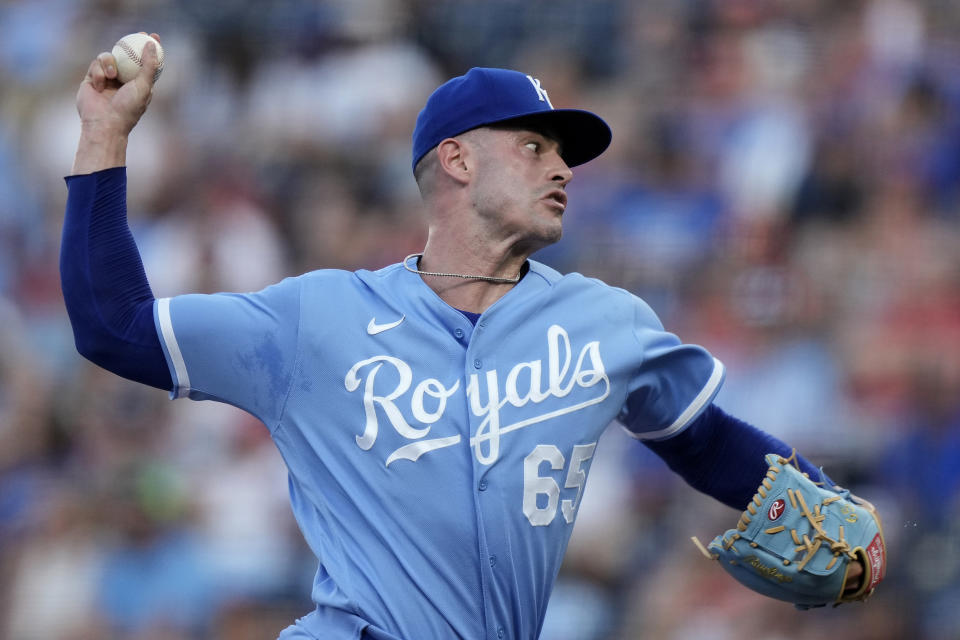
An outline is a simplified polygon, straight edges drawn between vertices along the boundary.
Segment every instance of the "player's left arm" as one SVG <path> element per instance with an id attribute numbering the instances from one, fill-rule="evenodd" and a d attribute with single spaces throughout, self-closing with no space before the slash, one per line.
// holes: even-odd
<path id="1" fill-rule="evenodd" d="M 634 299 L 634 334 L 641 351 L 642 357 L 630 383 L 629 392 L 619 418 L 628 433 L 641 440 L 691 486 L 738 510 L 748 507 L 770 468 L 765 458 L 770 453 L 794 461 L 798 468 L 812 479 L 832 486 L 833 482 L 814 465 L 781 440 L 727 414 L 712 402 L 723 380 L 723 366 L 701 347 L 682 343 L 677 336 L 666 332 L 653 311 L 639 299 Z M 856 563 L 849 563 L 853 573 L 858 573 Z"/>
<path id="2" fill-rule="evenodd" d="M 815 481 L 830 487 L 836 485 L 827 475 L 783 441 L 725 412 L 712 403 L 684 430 L 668 439 L 644 441 L 645 445 L 665 461 L 669 467 L 694 488 L 738 510 L 742 510 L 749 504 L 768 471 L 767 454 L 774 453 L 793 461 L 797 467 Z M 854 593 L 861 588 L 865 567 L 860 559 L 848 565 L 844 593 Z"/>
<path id="3" fill-rule="evenodd" d="M 663 459 L 669 467 L 695 488 L 738 510 L 749 502 L 767 470 L 764 456 L 771 452 L 790 458 L 793 449 L 779 439 L 727 414 L 713 403 L 725 376 L 724 366 L 706 350 L 696 345 L 684 343 L 675 335 L 666 331 L 653 310 L 641 299 L 631 296 L 634 337 L 639 348 L 639 363 L 629 384 L 627 397 L 619 417 L 620 422 L 631 436 L 642 441 Z M 799 467 L 813 478 L 820 479 L 820 471 L 802 456 L 798 456 Z"/>
<path id="4" fill-rule="evenodd" d="M 752 498 L 768 467 L 764 457 L 767 453 L 776 453 L 786 458 L 793 456 L 794 449 L 781 440 L 725 412 L 715 404 L 710 404 L 698 417 L 683 430 L 669 438 L 658 440 L 643 440 L 644 444 L 665 461 L 669 467 L 694 488 L 738 510 L 742 510 Z M 796 454 L 797 466 L 815 480 L 821 480 L 821 470 L 801 455 Z M 823 480 L 833 485 L 832 481 L 824 475 Z"/>

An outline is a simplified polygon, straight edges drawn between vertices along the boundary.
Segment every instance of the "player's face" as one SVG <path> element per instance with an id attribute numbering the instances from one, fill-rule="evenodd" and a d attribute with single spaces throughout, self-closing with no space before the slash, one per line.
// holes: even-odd
<path id="1" fill-rule="evenodd" d="M 547 133 L 530 129 L 512 129 L 486 128 L 478 132 L 476 175 L 472 185 L 473 207 L 493 232 L 490 237 L 507 238 L 517 247 L 530 252 L 558 241 L 562 234 L 562 218 L 567 202 L 565 187 L 572 178 L 572 172 L 560 156 L 561 149 L 557 140 Z"/>

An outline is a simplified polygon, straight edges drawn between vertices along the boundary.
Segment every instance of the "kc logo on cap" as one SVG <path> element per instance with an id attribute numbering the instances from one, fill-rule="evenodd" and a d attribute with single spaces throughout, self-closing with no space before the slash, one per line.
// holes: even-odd
<path id="1" fill-rule="evenodd" d="M 542 88 L 539 80 L 527 74 L 526 78 L 530 81 L 538 95 L 540 100 L 546 102 L 553 110 L 553 106 L 549 99 L 546 90 Z"/>
<path id="2" fill-rule="evenodd" d="M 503 124 L 518 118 L 540 120 L 557 134 L 563 150 L 562 157 L 570 168 L 584 163 L 600 155 L 610 143 L 611 131 L 603 119 L 588 111 L 576 109 L 555 109 L 540 81 L 532 76 L 514 70 L 478 67 L 469 70 L 466 74 L 447 81 L 432 93 L 418 117 L 413 135 L 412 156 L 412 169 L 431 150 L 443 140 L 484 125 Z"/>

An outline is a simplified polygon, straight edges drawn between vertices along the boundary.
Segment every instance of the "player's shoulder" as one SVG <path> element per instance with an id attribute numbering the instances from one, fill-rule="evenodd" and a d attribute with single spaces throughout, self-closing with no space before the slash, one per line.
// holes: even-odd
<path id="1" fill-rule="evenodd" d="M 402 265 L 404 264 L 397 262 L 375 270 L 357 270 L 354 275 L 363 280 L 387 280 L 401 275 L 406 272 Z"/>
<path id="2" fill-rule="evenodd" d="M 638 299 L 635 295 L 622 288 L 611 285 L 597 278 L 588 276 L 578 272 L 562 273 L 548 266 L 530 259 L 530 274 L 541 279 L 552 288 L 556 288 L 567 293 L 576 291 L 601 296 L 608 296 L 613 299 L 618 299 L 625 301 Z"/>
<path id="3" fill-rule="evenodd" d="M 398 263 L 375 270 L 360 269 L 353 271 L 342 269 L 331 269 L 327 268 L 308 271 L 294 278 L 300 280 L 303 284 L 312 285 L 316 284 L 331 285 L 356 285 L 362 282 L 369 282 L 388 278 L 403 267 Z"/>
<path id="4" fill-rule="evenodd" d="M 403 269 L 401 264 L 397 263 L 375 270 L 359 269 L 354 271 L 339 269 L 321 269 L 307 272 L 299 276 L 304 292 L 308 295 L 312 292 L 320 293 L 327 301 L 337 294 L 345 296 L 358 295 L 362 297 L 374 292 L 378 295 L 382 295 L 386 292 L 401 290 L 404 286 Z"/>
<path id="5" fill-rule="evenodd" d="M 315 269 L 293 277 L 294 280 L 298 280 L 302 284 L 331 283 L 348 282 L 356 277 L 356 272 L 339 269 Z"/>
<path id="6" fill-rule="evenodd" d="M 610 284 L 598 278 L 588 276 L 578 272 L 562 273 L 541 263 L 530 260 L 531 267 L 530 273 L 542 278 L 545 283 L 549 285 L 554 294 L 568 300 L 583 309 L 602 309 L 608 315 L 617 315 L 618 310 L 623 314 L 630 317 L 640 324 L 659 326 L 659 320 L 650 305 L 640 297 L 621 287 Z"/>

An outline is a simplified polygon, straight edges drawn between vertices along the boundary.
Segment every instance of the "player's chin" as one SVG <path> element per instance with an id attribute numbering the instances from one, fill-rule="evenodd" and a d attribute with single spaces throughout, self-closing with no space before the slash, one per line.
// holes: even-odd
<path id="1" fill-rule="evenodd" d="M 550 221 L 553 223 L 542 224 L 538 230 L 536 243 L 541 248 L 557 243 L 562 239 L 563 231 L 559 217 L 554 221 Z"/>
<path id="2" fill-rule="evenodd" d="M 547 237 L 543 243 L 544 247 L 558 243 L 562 237 L 562 231 L 559 231 L 555 234 L 551 235 Z"/>

